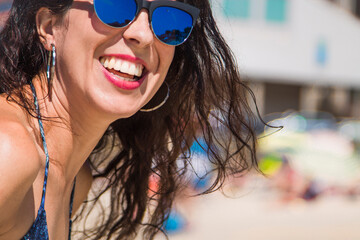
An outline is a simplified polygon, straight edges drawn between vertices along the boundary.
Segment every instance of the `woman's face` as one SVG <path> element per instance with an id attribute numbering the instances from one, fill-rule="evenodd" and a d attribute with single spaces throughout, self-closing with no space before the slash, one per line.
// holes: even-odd
<path id="1" fill-rule="evenodd" d="M 65 106 L 76 108 L 81 111 L 91 109 L 105 117 L 118 118 L 128 117 L 134 114 L 147 103 L 161 86 L 165 78 L 174 55 L 175 47 L 166 45 L 158 40 L 151 31 L 148 19 L 148 13 L 145 9 L 140 12 L 134 22 L 125 28 L 113 28 L 106 25 L 98 19 L 94 9 L 92 0 L 75 0 L 71 8 L 65 16 L 61 24 L 54 28 L 53 32 L 56 49 L 56 74 L 57 80 L 54 80 L 54 92 L 59 99 L 66 99 Z"/>

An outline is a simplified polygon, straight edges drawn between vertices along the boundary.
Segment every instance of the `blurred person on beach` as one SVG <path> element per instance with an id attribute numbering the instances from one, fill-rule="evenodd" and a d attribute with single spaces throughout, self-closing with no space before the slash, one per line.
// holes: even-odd
<path id="1" fill-rule="evenodd" d="M 181 188 L 191 161 L 191 154 L 187 154 L 193 142 L 200 137 L 206 143 L 209 161 L 212 167 L 212 179 L 204 193 L 217 190 L 228 176 L 258 168 L 255 153 L 255 135 L 253 129 L 253 115 L 247 103 L 246 95 L 250 91 L 240 78 L 232 53 L 222 37 L 213 18 L 208 0 L 169 1 L 124 0 L 15 0 L 0 34 L 0 156 L 0 240 L 25 239 L 43 239 L 62 240 L 71 238 L 72 219 L 77 211 L 77 219 L 84 219 L 93 214 L 100 221 L 95 228 L 84 230 L 82 239 L 134 239 L 141 229 L 144 239 L 153 239 L 156 234 L 163 231 L 162 227 L 169 214 L 174 199 Z M 209 117 L 217 119 L 223 133 L 220 140 L 209 122 Z M 109 197 L 109 206 L 99 212 L 95 207 L 107 193 Z M 155 191 L 149 191 L 149 181 L 154 174 L 157 179 Z M 179 155 L 183 164 L 179 167 Z"/>

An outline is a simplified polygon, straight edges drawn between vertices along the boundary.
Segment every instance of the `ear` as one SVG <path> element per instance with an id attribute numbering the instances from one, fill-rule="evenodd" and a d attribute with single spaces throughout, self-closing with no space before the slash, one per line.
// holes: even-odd
<path id="1" fill-rule="evenodd" d="M 40 8 L 42 9 L 39 9 L 36 15 L 36 20 L 37 30 L 41 42 L 47 50 L 51 51 L 51 45 L 54 44 L 55 46 L 55 40 L 53 30 L 54 25 L 56 20 L 54 15 L 53 15 L 49 9 L 45 8 Z"/>

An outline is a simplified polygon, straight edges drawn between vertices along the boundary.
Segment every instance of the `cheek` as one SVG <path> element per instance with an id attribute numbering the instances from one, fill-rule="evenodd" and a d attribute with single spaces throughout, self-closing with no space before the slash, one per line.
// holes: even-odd
<path id="1" fill-rule="evenodd" d="M 73 5 L 69 12 L 68 17 L 68 31 L 71 36 L 67 36 L 70 38 L 75 37 L 79 40 L 86 44 L 90 44 L 89 47 L 93 43 L 101 40 L 105 36 L 110 34 L 112 29 L 104 25 L 98 18 L 96 14 L 92 3 L 87 1 L 74 1 Z"/>
<path id="2" fill-rule="evenodd" d="M 88 60 L 92 59 L 94 55 L 97 45 L 103 42 L 105 34 L 101 33 L 105 29 L 103 25 L 97 18 L 92 6 L 87 9 L 87 11 L 77 9 L 76 6 L 77 2 L 74 2 L 75 8 L 71 9 L 67 17 L 67 24 L 66 24 L 57 30 L 58 40 L 56 45 L 59 49 L 63 50 L 63 55 L 72 60 L 73 64 L 77 65 L 81 63 L 87 59 Z"/>
<path id="3" fill-rule="evenodd" d="M 161 62 L 166 66 L 166 71 L 167 71 L 171 64 L 174 57 L 175 52 L 175 48 L 174 46 L 170 46 L 162 44 L 159 49 L 159 54 Z"/>
<path id="4" fill-rule="evenodd" d="M 91 23 L 93 30 L 99 34 L 104 35 L 108 35 L 112 33 L 110 32 L 114 32 L 114 29 L 105 25 L 97 16 L 95 12 L 93 10 L 90 15 L 91 17 Z"/>

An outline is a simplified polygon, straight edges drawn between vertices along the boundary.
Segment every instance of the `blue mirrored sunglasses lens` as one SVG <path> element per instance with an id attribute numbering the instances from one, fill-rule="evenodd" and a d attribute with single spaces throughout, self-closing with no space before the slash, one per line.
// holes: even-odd
<path id="1" fill-rule="evenodd" d="M 96 0 L 94 2 L 95 8 L 97 15 L 102 22 L 113 27 L 123 27 L 127 25 L 135 18 L 137 7 L 135 0 Z"/>
<path id="2" fill-rule="evenodd" d="M 192 24 L 193 20 L 190 14 L 179 9 L 173 7 L 169 7 L 163 6 L 165 7 L 159 7 L 154 10 L 152 17 L 152 28 L 154 32 L 158 39 L 167 44 L 172 45 L 178 45 L 184 42 L 189 36 L 192 29 Z"/>

